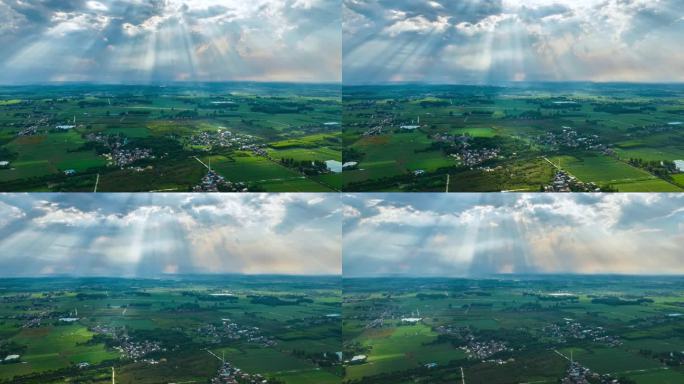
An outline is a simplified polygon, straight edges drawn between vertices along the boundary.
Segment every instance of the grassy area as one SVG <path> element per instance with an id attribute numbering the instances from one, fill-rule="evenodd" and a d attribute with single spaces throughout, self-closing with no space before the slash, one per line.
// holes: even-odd
<path id="1" fill-rule="evenodd" d="M 644 372 L 632 373 L 624 375 L 638 384 L 676 384 L 684 382 L 684 372 L 672 369 L 667 370 L 665 369 L 657 369 L 659 370 Z"/>
<path id="2" fill-rule="evenodd" d="M 623 372 L 652 369 L 660 367 L 660 364 L 652 359 L 640 356 L 636 353 L 615 348 L 576 349 L 572 348 L 574 359 L 596 372 L 603 374 L 615 374 L 618 376 Z M 565 348 L 560 351 L 569 357 L 571 349 Z"/>
<path id="3" fill-rule="evenodd" d="M 70 325 L 68 326 L 48 327 L 29 329 L 25 329 L 10 340 L 28 347 L 21 359 L 27 364 L 0 365 L 0 378 L 10 378 L 16 375 L 26 374 L 34 372 L 40 372 L 68 367 L 75 363 L 85 362 L 96 364 L 106 360 L 118 359 L 118 354 L 112 351 L 107 351 L 103 344 L 83 345 L 86 341 L 90 340 L 93 334 L 84 327 L 79 325 Z"/>
<path id="4" fill-rule="evenodd" d="M 633 85 L 587 87 L 576 84 L 555 84 L 497 87 L 454 85 L 427 85 L 409 84 L 390 86 L 344 86 L 343 137 L 348 155 L 345 161 L 359 161 L 359 169 L 350 169 L 344 172 L 345 185 L 352 191 L 438 191 L 436 179 L 444 170 L 436 171 L 441 165 L 453 168 L 450 174 L 460 180 L 468 180 L 462 189 L 457 183 L 452 191 L 494 191 L 491 178 L 478 173 L 509 167 L 516 161 L 546 157 L 566 160 L 565 167 L 583 181 L 602 185 L 619 184 L 623 191 L 661 192 L 678 190 L 667 184 L 669 177 L 661 172 L 662 182 L 653 182 L 654 176 L 619 161 L 633 158 L 654 162 L 684 159 L 684 130 L 672 122 L 682 121 L 684 86 L 668 87 L 665 92 L 657 86 L 648 86 L 649 91 Z M 446 153 L 472 159 L 467 166 L 439 163 L 438 159 L 447 160 Z M 530 183 L 510 174 L 508 184 L 519 188 L 503 188 L 498 190 L 527 190 Z M 407 175 L 417 168 L 427 171 L 425 177 L 410 179 Z M 403 125 L 417 125 L 421 127 L 409 133 L 399 128 Z M 498 152 L 494 158 L 477 152 L 483 149 Z M 396 142 L 398 137 L 409 137 L 400 149 Z M 548 187 L 552 183 L 549 177 L 541 183 Z M 613 152 L 617 158 L 602 155 Z M 581 186 L 573 186 L 572 190 L 583 190 Z"/>
<path id="5" fill-rule="evenodd" d="M 328 123 L 340 121 L 341 108 L 339 87 L 330 85 L 219 84 L 213 83 L 199 87 L 178 85 L 167 87 L 72 84 L 57 86 L 29 86 L 2 88 L 8 100 L 0 101 L 0 161 L 11 161 L 9 169 L 0 169 L 0 191 L 84 191 L 92 189 L 91 181 L 99 174 L 106 180 L 100 187 L 99 191 L 191 190 L 202 179 L 182 163 L 189 163 L 197 156 L 240 157 L 245 148 L 264 148 L 277 160 L 284 158 L 300 160 L 342 160 L 339 127 Z M 230 176 L 242 180 L 260 181 L 273 186 L 274 191 L 316 191 L 331 190 L 317 182 L 317 176 L 341 179 L 341 175 L 327 175 L 324 170 L 308 170 L 307 182 L 296 180 L 289 184 L 280 179 L 292 176 L 292 171 L 253 165 L 241 164 Z M 57 125 L 75 125 L 67 132 L 58 132 Z M 107 164 L 104 157 L 107 153 L 118 159 Z M 62 174 L 69 169 L 77 171 L 78 176 Z M 339 186 L 340 180 L 330 180 L 326 185 Z M 169 175 L 167 171 L 179 170 L 179 175 Z M 141 180 L 140 172 L 147 177 L 156 180 Z M 142 173 L 139 167 L 149 169 Z"/>
<path id="6" fill-rule="evenodd" d="M 429 345 L 438 336 L 425 325 L 420 324 L 412 326 L 403 326 L 369 331 L 362 335 L 365 346 L 370 348 L 367 363 L 348 366 L 346 377 L 351 380 L 366 376 L 370 376 L 382 373 L 422 366 L 428 363 L 443 363 L 464 358 L 466 353 L 447 344 Z"/>
<path id="7" fill-rule="evenodd" d="M 77 132 L 71 131 L 63 133 L 51 133 L 46 135 L 25 137 L 19 137 L 15 139 L 6 146 L 7 149 L 18 154 L 17 160 L 11 162 L 11 167 L 0 171 L 0 181 L 5 181 L 58 173 L 71 169 L 78 171 L 84 171 L 91 168 L 104 166 L 106 162 L 104 158 L 95 154 L 93 150 L 77 150 L 85 143 Z"/>
<path id="8" fill-rule="evenodd" d="M 680 318 L 665 315 L 674 312 L 679 313 L 679 305 L 684 297 L 680 277 L 613 277 L 584 275 L 538 277 L 534 279 L 378 278 L 344 279 L 345 318 L 343 328 L 348 356 L 362 354 L 368 355 L 367 363 L 346 365 L 345 383 L 383 383 L 387 382 L 418 383 L 459 382 L 462 367 L 468 382 L 505 384 L 511 383 L 560 382 L 566 375 L 570 358 L 595 373 L 608 374 L 615 378 L 627 377 L 639 383 L 678 382 L 682 375 L 680 354 L 684 347 L 684 340 L 679 336 Z M 606 295 L 650 299 L 642 304 L 614 305 L 595 302 L 594 298 Z M 577 295 L 577 299 L 542 299 L 547 293 L 569 291 Z M 415 325 L 400 325 L 399 318 L 417 315 L 422 319 Z M 606 343 L 605 334 L 618 341 L 613 345 Z M 484 356 L 475 356 L 475 350 L 484 351 Z M 435 361 L 436 366 L 428 368 L 423 365 Z M 503 349 L 493 350 L 498 343 L 505 345 Z M 668 367 L 661 359 L 672 358 Z"/>
<path id="9" fill-rule="evenodd" d="M 216 357 L 225 355 L 226 361 L 245 372 L 279 379 L 291 384 L 340 382 L 340 367 L 335 352 L 342 350 L 339 335 L 340 319 L 325 315 L 341 312 L 339 279 L 334 277 L 236 276 L 177 277 L 172 280 L 89 278 L 6 279 L 0 282 L 0 297 L 23 298 L 19 301 L 0 300 L 0 316 L 6 318 L 21 313 L 34 317 L 43 317 L 40 326 L 30 328 L 22 326 L 27 319 L 0 322 L 1 348 L 5 348 L 8 342 L 12 351 L 20 355 L 20 362 L 13 364 L 0 364 L 0 382 L 54 383 L 77 382 L 99 383 L 102 378 L 111 381 L 111 367 L 115 366 L 117 383 L 155 384 L 163 382 L 206 382 L 217 375 L 221 363 Z M 127 343 L 138 343 L 137 351 L 145 351 L 144 343 L 158 343 L 158 349 L 134 357 L 129 355 Z M 57 320 L 57 314 L 70 312 L 78 309 L 79 321 L 65 326 Z M 254 297 L 280 298 L 293 301 L 287 305 L 272 305 L 267 302 L 255 302 Z M 230 300 L 214 299 L 210 293 L 231 291 L 236 295 Z M 223 328 L 226 321 L 239 329 L 216 334 L 206 329 Z M 48 313 L 28 308 L 25 302 L 40 307 L 48 304 L 56 311 Z M 251 338 L 257 335 L 273 341 L 269 346 Z M 94 334 L 95 327 L 107 327 L 107 332 Z M 325 356 L 333 356 L 327 364 L 318 364 Z M 89 362 L 89 367 L 78 368 L 75 364 Z M 295 302 L 291 297 L 306 298 L 305 302 Z M 254 336 L 246 337 L 244 332 L 252 332 Z"/>
<path id="10" fill-rule="evenodd" d="M 448 158 L 438 151 L 426 151 L 431 141 L 421 132 L 406 133 L 380 136 L 364 137 L 351 147 L 366 155 L 358 166 L 359 170 L 344 172 L 344 179 L 346 183 L 388 176 L 393 176 L 420 169 L 427 171 L 432 171 L 442 167 L 454 166 L 455 161 Z"/>

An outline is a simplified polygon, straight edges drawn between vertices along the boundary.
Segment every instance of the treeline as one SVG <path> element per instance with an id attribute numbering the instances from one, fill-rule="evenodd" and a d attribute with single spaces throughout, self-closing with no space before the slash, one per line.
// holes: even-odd
<path id="1" fill-rule="evenodd" d="M 239 298 L 237 296 L 223 295 L 214 295 L 203 293 L 188 291 L 181 292 L 181 296 L 193 297 L 199 301 L 220 302 L 229 302 L 234 303 L 239 301 Z"/>
<path id="2" fill-rule="evenodd" d="M 614 104 L 598 104 L 594 103 L 593 106 L 595 112 L 602 112 L 614 114 L 635 114 L 650 111 L 655 111 L 657 110 L 655 106 L 647 105 L 636 105 Z"/>
<path id="3" fill-rule="evenodd" d="M 285 167 L 297 169 L 298 171 L 307 175 L 315 175 L 327 172 L 327 166 L 325 162 L 318 160 L 296 160 L 292 158 L 281 158 L 280 163 Z"/>
<path id="4" fill-rule="evenodd" d="M 271 306 L 279 306 L 294 305 L 298 305 L 302 303 L 313 303 L 312 299 L 305 298 L 303 297 L 299 297 L 293 300 L 284 300 L 278 297 L 272 296 L 263 296 L 249 295 L 248 298 L 250 298 L 252 304 L 259 304 Z"/>
<path id="5" fill-rule="evenodd" d="M 308 111 L 312 111 L 315 109 L 307 105 L 297 103 L 289 102 L 277 103 L 279 104 L 271 103 L 263 103 L 260 102 L 249 105 L 252 112 L 257 112 L 271 114 L 292 114 L 303 113 Z"/>
<path id="6" fill-rule="evenodd" d="M 680 172 L 673 161 L 663 160 L 664 161 L 656 160 L 650 161 L 644 160 L 640 158 L 630 158 L 627 162 L 631 165 L 645 170 L 659 177 L 664 178 L 669 178 L 671 174 Z"/>
<path id="7" fill-rule="evenodd" d="M 595 304 L 602 304 L 614 306 L 627 305 L 636 305 L 653 303 L 654 300 L 647 298 L 629 299 L 625 299 L 618 297 L 601 297 L 597 298 L 594 298 L 590 301 Z"/>
<path id="8" fill-rule="evenodd" d="M 19 344 L 13 341 L 7 341 L 5 342 L 0 342 L 0 358 L 4 359 L 4 357 L 15 354 L 18 355 L 22 355 L 26 351 L 27 347 L 26 345 Z"/>
<path id="9" fill-rule="evenodd" d="M 329 367 L 340 364 L 340 359 L 336 353 L 331 351 L 327 352 L 317 352 L 313 353 L 297 349 L 292 350 L 293 356 L 308 360 L 320 367 Z"/>
<path id="10" fill-rule="evenodd" d="M 448 298 L 448 295 L 444 293 L 418 293 L 415 297 L 422 301 L 423 300 L 440 299 L 444 299 Z"/>
<path id="11" fill-rule="evenodd" d="M 108 295 L 103 293 L 86 293 L 80 292 L 82 293 L 78 293 L 75 297 L 80 301 L 87 300 L 94 300 L 105 299 L 109 296 Z"/>

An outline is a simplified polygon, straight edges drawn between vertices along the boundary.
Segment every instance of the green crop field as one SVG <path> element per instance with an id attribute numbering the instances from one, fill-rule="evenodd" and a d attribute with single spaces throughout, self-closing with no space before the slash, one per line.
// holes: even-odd
<path id="1" fill-rule="evenodd" d="M 346 362 L 344 382 L 349 384 L 422 383 L 461 382 L 463 374 L 467 383 L 560 383 L 574 369 L 587 369 L 594 382 L 645 383 L 676 383 L 684 376 L 684 340 L 679 333 L 684 325 L 681 306 L 684 301 L 684 279 L 676 277 L 548 276 L 531 279 L 503 277 L 496 279 L 404 278 L 352 278 L 343 280 L 343 331 Z M 554 296 L 549 294 L 563 291 L 568 296 Z M 616 302 L 615 297 L 630 301 Z"/>
<path id="2" fill-rule="evenodd" d="M 331 85 L 310 85 L 304 86 L 277 84 L 210 83 L 199 87 L 177 85 L 172 87 L 96 85 L 26 86 L 5 86 L 0 101 L 0 160 L 10 163 L 0 168 L 0 191 L 94 191 L 125 191 L 286 191 L 329 191 L 341 185 L 341 170 L 325 165 L 329 161 L 342 161 L 342 146 L 340 137 L 341 103 L 339 88 Z M 197 166 L 195 157 L 236 158 L 247 153 L 260 159 L 259 163 L 272 162 L 273 166 L 242 164 L 216 179 L 203 164 L 199 172 L 188 168 Z M 293 183 L 282 181 L 293 177 Z"/>
<path id="3" fill-rule="evenodd" d="M 279 384 L 340 383 L 342 373 L 338 354 L 341 349 L 340 317 L 329 315 L 341 313 L 341 285 L 339 277 L 299 277 L 195 276 L 164 280 L 97 278 L 78 278 L 4 279 L 0 281 L 0 353 L 3 357 L 13 354 L 20 356 L 16 361 L 0 363 L 0 383 L 58 383 L 73 382 L 110 383 L 114 368 L 117 383 L 206 382 L 218 375 L 224 358 L 227 367 L 261 377 L 269 383 Z M 222 292 L 231 292 L 229 296 L 222 296 Z"/>
<path id="4" fill-rule="evenodd" d="M 515 190 L 576 191 L 598 191 L 651 192 L 682 191 L 681 185 L 671 183 L 682 172 L 673 165 L 675 160 L 684 160 L 684 132 L 678 123 L 684 110 L 684 86 L 668 86 L 662 90 L 656 86 L 556 83 L 552 84 L 525 84 L 505 86 L 419 85 L 343 86 L 343 159 L 345 163 L 357 163 L 343 171 L 343 189 L 351 191 L 437 191 L 446 189 L 446 173 L 460 182 L 449 186 L 449 191 L 506 191 Z M 506 173 L 507 169 L 520 163 L 535 162 L 539 157 L 564 161 L 560 169 L 553 168 L 531 181 L 525 174 L 511 174 L 495 183 L 490 174 Z"/>

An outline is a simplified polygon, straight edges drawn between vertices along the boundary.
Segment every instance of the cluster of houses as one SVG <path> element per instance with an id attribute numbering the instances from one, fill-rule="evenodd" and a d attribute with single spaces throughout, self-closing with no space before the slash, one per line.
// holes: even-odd
<path id="1" fill-rule="evenodd" d="M 189 140 L 190 145 L 204 146 L 209 148 L 216 147 L 228 148 L 235 147 L 235 148 L 255 142 L 255 137 L 250 135 L 239 135 L 223 129 L 219 129 L 215 132 L 211 132 L 205 131 L 192 136 Z"/>
<path id="2" fill-rule="evenodd" d="M 543 328 L 544 335 L 551 338 L 557 343 L 563 344 L 570 340 L 591 340 L 591 341 L 604 344 L 610 347 L 616 347 L 622 345 L 622 340 L 617 336 L 608 335 L 605 329 L 600 326 L 593 327 L 584 325 L 579 322 L 569 318 L 565 318 L 563 322 L 548 325 Z"/>
<path id="3" fill-rule="evenodd" d="M 154 157 L 151 150 L 146 148 L 134 148 L 130 149 L 126 148 L 114 148 L 110 154 L 105 154 L 105 158 L 107 159 L 108 163 L 116 166 L 122 168 L 137 161 L 145 159 L 154 159 Z"/>
<path id="4" fill-rule="evenodd" d="M 383 125 L 378 125 L 373 127 L 372 127 L 365 131 L 364 131 L 362 135 L 365 136 L 375 136 L 383 134 Z"/>
<path id="5" fill-rule="evenodd" d="M 31 136 L 36 135 L 38 134 L 39 126 L 38 124 L 31 124 L 21 129 L 17 134 L 17 136 Z"/>
<path id="6" fill-rule="evenodd" d="M 456 154 L 452 154 L 452 157 L 460 161 L 464 166 L 469 167 L 473 167 L 483 163 L 489 160 L 498 158 L 500 154 L 500 148 L 487 148 L 471 149 L 464 147 L 460 152 Z"/>
<path id="7" fill-rule="evenodd" d="M 498 353 L 509 351 L 511 350 L 505 342 L 494 340 L 487 340 L 483 341 L 477 340 L 471 333 L 470 338 L 466 339 L 466 345 L 460 348 L 466 352 L 470 358 L 486 361 L 490 357 Z"/>
<path id="8" fill-rule="evenodd" d="M 134 341 L 125 335 L 120 338 L 121 345 L 115 348 L 124 356 L 122 357 L 137 361 L 149 354 L 156 352 L 165 352 L 166 350 L 159 342 L 146 340 L 142 341 Z"/>
<path id="9" fill-rule="evenodd" d="M 512 360 L 488 359 L 492 356 L 501 352 L 506 352 L 514 350 L 504 342 L 496 340 L 478 340 L 469 328 L 463 327 L 439 326 L 434 330 L 439 334 L 456 336 L 464 341 L 464 345 L 460 347 L 467 353 L 470 358 L 480 360 L 484 362 L 492 362 L 500 364 L 504 364 Z"/>
<path id="10" fill-rule="evenodd" d="M 50 124 L 49 119 L 45 116 L 40 116 L 36 118 L 35 114 L 31 114 L 27 119 L 27 120 L 20 129 L 16 136 L 29 136 L 38 135 L 41 127 L 49 128 Z M 9 123 L 10 127 L 14 125 L 14 123 Z"/>
<path id="11" fill-rule="evenodd" d="M 584 136 L 571 127 L 563 126 L 560 132 L 547 132 L 543 135 L 537 137 L 537 142 L 543 145 L 550 147 L 555 150 L 562 147 L 567 148 L 594 150 L 603 152 L 607 149 L 606 145 L 599 142 L 599 136 L 595 135 L 588 135 Z"/>
<path id="12" fill-rule="evenodd" d="M 591 182 L 586 183 L 578 180 L 573 176 L 562 170 L 557 170 L 551 184 L 544 186 L 544 192 L 600 192 L 601 190 L 595 183 Z"/>
<path id="13" fill-rule="evenodd" d="M 265 144 L 246 144 L 239 147 L 240 150 L 250 151 L 256 155 L 270 159 L 271 159 L 270 155 L 268 153 L 265 148 Z"/>
<path id="14" fill-rule="evenodd" d="M 22 328 L 37 328 L 41 327 L 42 323 L 42 317 L 34 317 L 29 319 L 22 324 Z"/>
<path id="15" fill-rule="evenodd" d="M 388 115 L 384 116 L 379 116 L 379 117 L 376 123 L 375 119 L 375 115 L 372 115 L 370 119 L 372 126 L 362 133 L 362 136 L 375 136 L 382 135 L 385 131 L 384 127 L 391 127 L 396 125 L 394 118 Z M 347 124 L 352 126 L 355 124 Z"/>
<path id="16" fill-rule="evenodd" d="M 202 179 L 199 184 L 193 187 L 193 192 L 248 192 L 247 186 L 241 182 L 231 182 L 227 180 L 222 176 L 210 169 Z"/>
<path id="17" fill-rule="evenodd" d="M 233 366 L 229 363 L 224 361 L 218 372 L 216 377 L 212 378 L 210 382 L 212 384 L 267 384 L 270 382 L 260 374 L 251 374 L 244 372 L 240 369 Z"/>
<path id="18" fill-rule="evenodd" d="M 221 325 L 209 324 L 205 325 L 197 329 L 197 332 L 201 337 L 209 339 L 209 343 L 219 344 L 228 340 L 241 340 L 264 347 L 272 347 L 276 345 L 277 341 L 271 337 L 263 335 L 258 327 L 252 326 L 241 326 L 230 319 L 222 319 Z"/>
<path id="19" fill-rule="evenodd" d="M 431 137 L 434 141 L 450 144 L 453 144 L 457 151 L 450 156 L 460 161 L 465 167 L 473 167 L 481 164 L 489 160 L 499 158 L 501 153 L 501 149 L 496 147 L 490 148 L 470 148 L 470 142 L 473 137 L 466 135 L 451 135 L 442 133 L 440 134 L 436 134 Z"/>
<path id="20" fill-rule="evenodd" d="M 109 165 L 113 165 L 122 168 L 137 161 L 145 159 L 154 159 L 155 157 L 150 149 L 146 148 L 125 148 L 128 143 L 128 138 L 115 135 L 105 135 L 100 133 L 86 135 L 86 140 L 104 145 L 104 146 L 110 150 L 110 153 L 104 155 Z"/>
<path id="21" fill-rule="evenodd" d="M 106 335 L 111 337 L 120 345 L 114 348 L 119 351 L 123 358 L 131 359 L 137 362 L 141 361 L 152 365 L 160 363 L 155 359 L 143 358 L 151 353 L 160 352 L 165 352 L 168 350 L 162 346 L 162 344 L 156 341 L 144 340 L 140 341 L 134 340 L 126 334 L 125 330 L 113 328 L 113 327 L 99 324 L 88 328 L 90 331 L 96 334 Z"/>
<path id="22" fill-rule="evenodd" d="M 114 328 L 107 326 L 99 324 L 96 325 L 89 328 L 89 331 L 98 334 L 114 336 L 115 336 L 116 332 Z"/>
<path id="23" fill-rule="evenodd" d="M 566 376 L 561 380 L 561 384 L 620 384 L 620 380 L 616 379 L 609 375 L 601 375 L 592 371 L 586 367 L 575 361 L 571 361 L 570 365 L 566 373 Z"/>

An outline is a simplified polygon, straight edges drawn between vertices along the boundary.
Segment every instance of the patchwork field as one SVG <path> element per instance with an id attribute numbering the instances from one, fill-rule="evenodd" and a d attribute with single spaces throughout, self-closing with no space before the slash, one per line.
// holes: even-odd
<path id="1" fill-rule="evenodd" d="M 581 375 L 598 383 L 674 383 L 684 380 L 684 340 L 678 335 L 684 325 L 680 306 L 684 295 L 684 280 L 680 277 L 547 276 L 530 279 L 491 279 L 403 278 L 356 278 L 343 280 L 344 316 L 345 383 L 441 383 L 466 381 L 473 383 L 559 383 L 576 369 L 589 370 Z"/>
<path id="2" fill-rule="evenodd" d="M 210 83 L 194 87 L 178 85 L 172 87 L 84 85 L 0 87 L 0 162 L 8 162 L 0 170 L 0 191 L 95 191 L 119 191 L 243 191 L 330 191 L 341 186 L 341 169 L 326 166 L 326 162 L 341 162 L 342 148 L 340 136 L 341 106 L 339 88 L 331 85 L 311 85 L 303 86 L 276 84 Z M 205 165 L 197 172 L 194 158 L 219 157 L 234 159 L 245 154 L 273 164 L 264 176 L 264 166 L 239 167 L 216 179 Z M 298 177 L 306 180 L 284 181 L 288 177 Z"/>
<path id="3" fill-rule="evenodd" d="M 463 182 L 448 186 L 450 191 L 506 191 L 515 190 L 561 192 L 597 191 L 650 192 L 682 191 L 682 185 L 673 181 L 683 171 L 674 165 L 675 160 L 684 160 L 684 132 L 680 123 L 684 108 L 684 88 L 679 85 L 649 85 L 556 83 L 552 84 L 525 84 L 505 86 L 421 85 L 347 86 L 343 87 L 343 161 L 348 164 L 343 173 L 344 189 L 351 191 L 445 191 L 447 175 Z M 503 183 L 492 183 L 489 173 L 505 173 L 507 169 L 540 158 L 565 160 L 559 169 L 550 164 L 537 185 L 533 185 L 522 175 L 510 174 Z"/>
<path id="4" fill-rule="evenodd" d="M 0 383 L 61 383 L 68 382 L 111 383 L 114 369 L 117 383 L 206 382 L 217 375 L 223 363 L 252 375 L 260 375 L 269 383 L 278 384 L 339 383 L 341 379 L 339 352 L 341 348 L 340 317 L 330 315 L 340 313 L 341 285 L 338 278 L 213 276 L 160 280 L 87 278 L 81 279 L 46 278 L 40 279 L 0 279 L 0 356 L 19 355 L 17 359 L 0 362 Z"/>

